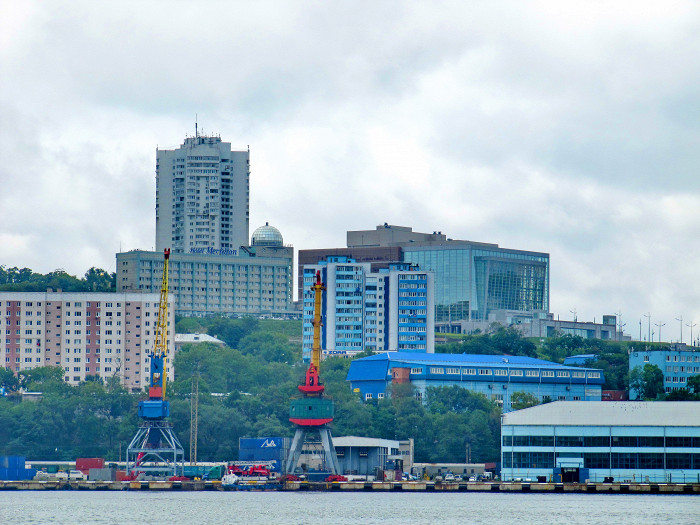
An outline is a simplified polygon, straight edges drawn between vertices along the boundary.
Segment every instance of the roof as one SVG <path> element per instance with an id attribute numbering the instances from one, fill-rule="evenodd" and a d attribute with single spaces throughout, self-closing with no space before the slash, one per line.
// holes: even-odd
<path id="1" fill-rule="evenodd" d="M 200 343 L 204 343 L 225 344 L 225 342 L 206 334 L 175 334 L 175 344 Z"/>
<path id="2" fill-rule="evenodd" d="M 557 401 L 503 414 L 503 425 L 547 425 L 570 426 L 700 426 L 700 402 L 676 402 L 594 401 Z"/>
<path id="3" fill-rule="evenodd" d="M 393 440 L 374 438 L 351 436 L 345 436 L 341 437 L 333 437 L 333 443 L 334 447 L 382 447 L 391 449 L 392 448 L 399 448 L 399 441 Z"/>
<path id="4" fill-rule="evenodd" d="M 511 366 L 552 367 L 559 368 L 568 368 L 560 364 L 548 361 L 524 356 L 498 355 L 486 354 L 465 354 L 429 353 L 407 352 L 384 352 L 356 360 L 355 362 L 364 361 L 385 361 L 389 360 L 393 363 L 419 364 L 444 364 L 467 365 L 469 364 L 498 366 L 496 365 Z"/>

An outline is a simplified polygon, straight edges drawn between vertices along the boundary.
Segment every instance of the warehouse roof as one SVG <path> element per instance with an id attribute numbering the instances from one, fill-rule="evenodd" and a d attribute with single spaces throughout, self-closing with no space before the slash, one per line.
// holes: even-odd
<path id="1" fill-rule="evenodd" d="M 377 438 L 351 436 L 333 437 L 333 445 L 336 447 L 381 447 L 390 449 L 393 448 L 399 448 L 399 441 Z"/>
<path id="2" fill-rule="evenodd" d="M 557 401 L 503 414 L 503 425 L 546 425 L 569 426 L 700 426 L 700 402 L 644 402 L 630 401 L 608 402 L 586 401 Z"/>
<path id="3" fill-rule="evenodd" d="M 348 381 L 363 380 L 386 380 L 388 373 L 389 366 L 394 367 L 417 365 L 487 366 L 513 368 L 544 368 L 566 370 L 599 370 L 590 368 L 576 367 L 571 367 L 548 361 L 524 356 L 473 354 L 454 354 L 403 352 L 385 352 L 358 359 L 352 361 L 347 377 Z"/>

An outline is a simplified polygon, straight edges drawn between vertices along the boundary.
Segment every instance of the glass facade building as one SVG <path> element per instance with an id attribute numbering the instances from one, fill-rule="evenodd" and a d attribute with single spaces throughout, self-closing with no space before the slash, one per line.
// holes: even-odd
<path id="1" fill-rule="evenodd" d="M 486 248 L 479 244 L 466 241 L 448 241 L 437 245 L 427 246 L 403 246 L 403 260 L 418 265 L 421 269 L 434 271 L 436 281 L 436 322 L 447 322 L 461 320 L 487 320 L 489 311 L 500 310 L 531 311 L 549 309 L 549 254 L 496 248 Z"/>

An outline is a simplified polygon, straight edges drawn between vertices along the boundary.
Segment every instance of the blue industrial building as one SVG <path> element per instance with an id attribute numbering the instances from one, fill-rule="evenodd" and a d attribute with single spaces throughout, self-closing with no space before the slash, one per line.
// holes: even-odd
<path id="1" fill-rule="evenodd" d="M 700 402 L 622 402 L 554 402 L 504 414 L 502 422 L 502 463 L 501 476 L 503 480 L 534 480 L 538 478 L 556 482 L 603 482 L 607 481 L 654 482 L 700 482 Z"/>
<path id="2" fill-rule="evenodd" d="M 571 400 L 576 401 L 600 401 L 604 378 L 601 370 L 566 366 L 548 361 L 522 356 L 467 354 L 420 354 L 404 352 L 387 352 L 355 360 L 351 363 L 347 378 L 353 390 L 359 390 L 363 399 L 382 399 L 387 393 L 387 387 L 393 383 L 409 383 L 416 388 L 416 395 L 421 398 L 425 395 L 426 389 L 432 386 L 459 386 L 484 395 L 502 405 L 504 412 L 511 411 L 511 397 L 514 392 L 525 392 L 535 396 L 541 401 Z"/>
<path id="3" fill-rule="evenodd" d="M 687 378 L 700 374 L 700 350 L 690 348 L 683 344 L 673 344 L 669 348 L 661 349 L 635 350 L 629 354 L 629 371 L 638 366 L 643 367 L 647 364 L 656 365 L 664 374 L 664 389 L 666 393 L 687 388 Z M 630 394 L 630 400 L 636 400 L 639 393 L 631 389 Z"/>

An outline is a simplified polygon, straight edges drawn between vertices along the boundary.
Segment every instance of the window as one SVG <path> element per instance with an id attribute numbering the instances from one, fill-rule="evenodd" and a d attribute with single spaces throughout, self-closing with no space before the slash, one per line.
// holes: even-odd
<path id="1" fill-rule="evenodd" d="M 506 376 L 507 374 L 507 370 L 503 369 L 495 369 L 494 371 L 494 375 L 499 376 Z"/>
<path id="2" fill-rule="evenodd" d="M 526 372 L 526 376 L 529 377 L 538 377 L 539 375 L 539 371 L 535 370 L 527 370 Z"/>
<path id="3" fill-rule="evenodd" d="M 451 375 L 459 374 L 459 368 L 446 368 L 446 374 L 453 374 Z"/>
<path id="4" fill-rule="evenodd" d="M 444 374 L 444 369 L 441 367 L 431 367 L 430 369 L 430 373 L 433 374 Z"/>
<path id="5" fill-rule="evenodd" d="M 383 399 L 385 395 L 384 393 L 378 393 L 377 398 L 379 399 Z"/>
<path id="6" fill-rule="evenodd" d="M 365 400 L 369 400 L 373 398 L 373 394 L 371 393 L 366 393 L 365 396 Z"/>
<path id="7" fill-rule="evenodd" d="M 492 373 L 491 369 L 479 369 L 479 375 L 491 375 Z"/>
<path id="8" fill-rule="evenodd" d="M 463 373 L 466 375 L 476 375 L 476 369 L 468 368 L 466 369 L 464 369 Z"/>
<path id="9" fill-rule="evenodd" d="M 516 376 L 520 377 L 523 376 L 523 371 L 521 370 L 511 370 L 510 372 L 510 376 Z"/>
<path id="10" fill-rule="evenodd" d="M 556 377 L 569 377 L 569 372 L 567 371 L 557 371 L 556 375 L 558 376 Z"/>
<path id="11" fill-rule="evenodd" d="M 542 377 L 554 377 L 554 371 L 548 370 L 544 371 L 542 371 Z"/>
<path id="12" fill-rule="evenodd" d="M 421 374 L 422 372 L 422 368 L 411 368 L 410 374 Z"/>

